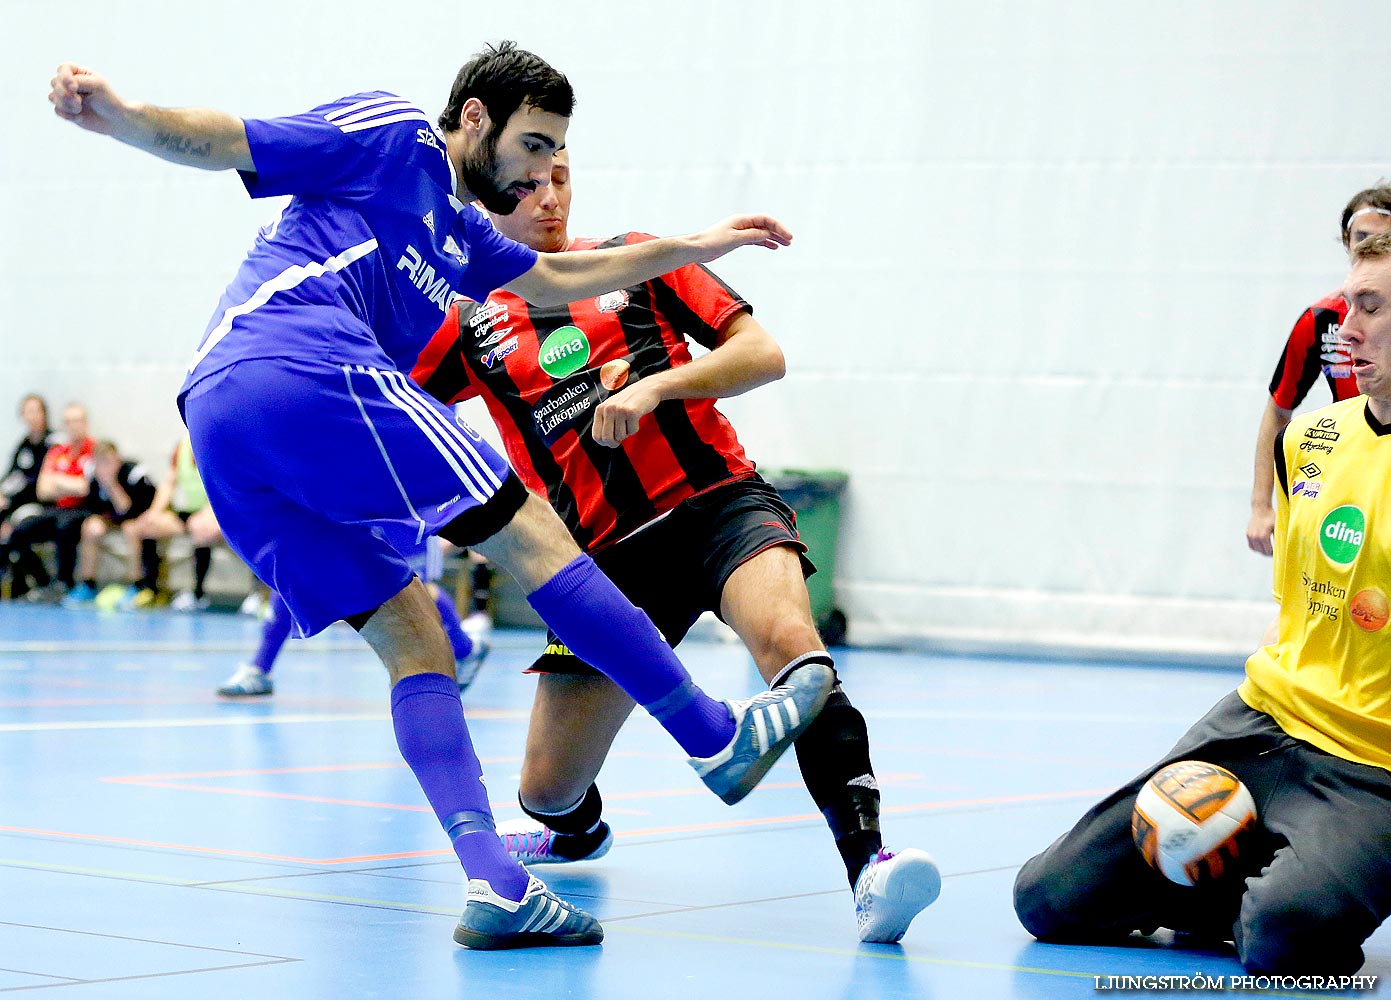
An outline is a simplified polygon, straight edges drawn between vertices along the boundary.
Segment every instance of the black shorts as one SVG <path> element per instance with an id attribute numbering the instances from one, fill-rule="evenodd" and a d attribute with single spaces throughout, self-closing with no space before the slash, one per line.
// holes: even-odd
<path id="1" fill-rule="evenodd" d="M 726 581 L 737 568 L 768 548 L 787 545 L 798 552 L 805 577 L 816 571 L 796 530 L 795 514 L 772 486 L 756 475 L 717 487 L 684 501 L 661 520 L 592 555 L 597 564 L 636 606 L 646 612 L 671 646 L 676 647 L 704 611 L 719 613 L 720 598 Z M 598 673 L 550 634 L 545 652 L 535 662 L 528 672 L 579 674 Z"/>

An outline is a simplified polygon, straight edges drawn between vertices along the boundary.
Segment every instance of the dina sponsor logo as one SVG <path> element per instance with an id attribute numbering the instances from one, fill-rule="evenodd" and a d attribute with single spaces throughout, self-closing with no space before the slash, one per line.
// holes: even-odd
<path id="1" fill-rule="evenodd" d="M 1322 521 L 1319 531 L 1319 542 L 1324 555 L 1332 562 L 1340 566 L 1349 565 L 1356 559 L 1364 542 L 1366 531 L 1365 513 L 1354 505 L 1343 505 L 1328 513 Z"/>
<path id="2" fill-rule="evenodd" d="M 590 359 L 590 345 L 584 332 L 575 326 L 567 326 L 556 330 L 547 337 L 540 347 L 538 359 L 542 370 L 553 379 L 562 379 L 585 367 Z"/>

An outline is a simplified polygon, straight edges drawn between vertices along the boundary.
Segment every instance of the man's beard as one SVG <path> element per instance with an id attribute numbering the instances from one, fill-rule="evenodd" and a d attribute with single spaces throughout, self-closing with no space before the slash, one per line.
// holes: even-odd
<path id="1" fill-rule="evenodd" d="M 496 126 L 489 130 L 476 159 L 465 155 L 461 164 L 462 183 L 470 194 L 481 203 L 488 212 L 503 216 L 513 214 L 520 202 L 509 184 L 506 188 L 499 186 L 496 176 L 497 167 L 496 156 L 498 136 Z"/>

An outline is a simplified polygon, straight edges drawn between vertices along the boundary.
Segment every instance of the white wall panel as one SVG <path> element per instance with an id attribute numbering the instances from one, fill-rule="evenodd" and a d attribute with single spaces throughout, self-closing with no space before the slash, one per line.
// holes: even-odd
<path id="1" fill-rule="evenodd" d="M 435 108 L 458 65 L 484 40 L 515 36 L 569 72 L 580 98 L 570 139 L 576 168 L 575 232 L 684 231 L 744 208 L 779 213 L 798 235 L 789 251 L 742 251 L 717 266 L 785 345 L 791 371 L 785 382 L 724 404 L 754 456 L 768 465 L 843 468 L 850 472 L 838 588 L 858 639 L 1229 652 L 1248 647 L 1269 614 L 1268 563 L 1244 550 L 1253 433 L 1282 338 L 1301 309 L 1342 280 L 1335 217 L 1347 195 L 1387 174 L 1385 131 L 1368 111 L 1366 74 L 1391 30 L 1391 6 L 1372 2 L 950 3 L 705 2 L 496 5 L 422 2 L 403 10 L 350 0 L 327 6 L 254 0 L 218 9 L 171 3 L 6 0 L 7 58 L 0 62 L 0 225 L 0 405 L 29 389 L 90 402 L 95 429 L 158 461 L 179 432 L 171 394 L 217 296 L 271 205 L 248 202 L 234 178 L 180 170 L 57 123 L 41 96 L 54 66 L 65 57 L 91 62 L 131 96 L 167 104 L 206 104 L 249 115 L 289 113 L 352 90 L 386 86 Z"/>

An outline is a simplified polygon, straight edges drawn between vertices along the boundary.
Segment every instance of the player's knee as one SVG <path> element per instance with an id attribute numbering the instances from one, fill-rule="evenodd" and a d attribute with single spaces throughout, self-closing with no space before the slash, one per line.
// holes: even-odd
<path id="1" fill-rule="evenodd" d="M 1048 864 L 1047 854 L 1034 857 L 1022 867 L 1016 878 L 1013 890 L 1013 904 L 1018 919 L 1025 929 L 1038 940 L 1052 942 L 1063 942 L 1082 939 L 1086 936 L 1085 924 L 1076 909 L 1068 903 L 1074 896 L 1075 873 L 1057 870 Z"/>
<path id="2" fill-rule="evenodd" d="M 745 630 L 744 641 L 755 661 L 762 667 L 766 666 L 776 671 L 803 654 L 825 648 L 811 621 L 792 610 L 782 613 L 772 613 L 753 628 Z"/>
<path id="3" fill-rule="evenodd" d="M 107 524 L 103 518 L 96 516 L 85 518 L 81 526 L 81 534 L 84 539 L 91 540 L 101 539 L 107 532 Z"/>
<path id="4" fill-rule="evenodd" d="M 1246 893 L 1236 931 L 1236 943 L 1239 957 L 1244 967 L 1253 974 L 1280 975 L 1318 974 L 1325 975 L 1352 975 L 1362 966 L 1364 958 L 1360 943 L 1366 935 L 1357 933 L 1355 914 L 1337 894 L 1311 890 L 1299 893 L 1275 896 L 1256 887 Z"/>
<path id="5" fill-rule="evenodd" d="M 1013 903 L 1016 914 L 1022 925 L 1031 935 L 1041 940 L 1049 940 L 1060 921 L 1048 903 L 1045 889 L 1048 873 L 1039 863 L 1040 858 L 1034 858 L 1022 867 L 1016 877 L 1013 889 Z"/>
<path id="6" fill-rule="evenodd" d="M 580 779 L 570 774 L 565 760 L 548 758 L 544 756 L 528 754 L 519 783 L 519 797 L 526 807 L 540 813 L 558 813 L 572 806 L 586 791 L 590 783 L 588 778 Z"/>
<path id="7" fill-rule="evenodd" d="M 189 534 L 190 540 L 195 547 L 210 547 L 219 543 L 223 539 L 215 525 L 200 524 L 196 525 L 189 523 Z"/>

